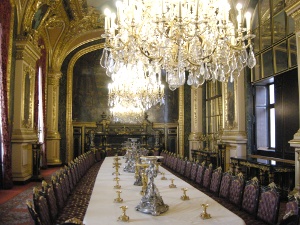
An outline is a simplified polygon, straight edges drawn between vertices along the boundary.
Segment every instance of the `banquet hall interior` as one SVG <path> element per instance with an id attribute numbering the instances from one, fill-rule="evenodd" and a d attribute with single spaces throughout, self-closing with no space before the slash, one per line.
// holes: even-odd
<path id="1" fill-rule="evenodd" d="M 93 208 L 109 207 L 112 203 L 101 206 L 98 198 L 110 196 L 112 202 L 116 196 L 114 187 L 104 183 L 105 170 L 111 177 L 111 182 L 118 187 L 130 174 L 133 188 L 143 188 L 135 203 L 135 212 L 124 202 L 122 221 L 129 214 L 129 223 L 134 215 L 147 216 L 156 223 L 169 224 L 178 214 L 171 210 L 180 209 L 188 215 L 195 213 L 196 220 L 210 224 L 220 223 L 227 224 L 299 224 L 300 188 L 300 102 L 298 61 L 300 63 L 300 0 L 45 0 L 0 0 L 0 8 L 0 224 L 100 224 L 103 214 L 93 214 Z M 203 218 L 205 203 L 193 206 L 196 197 L 190 196 L 191 205 L 184 208 L 183 203 L 189 197 L 182 198 L 173 204 L 169 195 L 173 191 L 171 181 L 186 193 L 200 197 L 207 196 L 207 209 L 211 216 Z M 155 181 L 154 195 L 161 200 L 160 191 L 166 205 L 150 213 L 143 204 L 138 205 L 140 197 L 144 202 L 150 187 Z M 168 180 L 167 189 L 161 185 L 164 172 Z M 113 189 L 114 194 L 105 191 L 99 196 L 96 190 Z M 106 217 L 114 222 L 122 212 L 118 207 L 115 218 Z M 152 209 L 158 203 L 149 199 Z M 108 161 L 115 163 L 106 168 Z M 217 218 L 222 211 L 224 218 Z M 112 176 L 119 173 L 120 169 L 120 178 Z M 126 187 L 121 195 L 126 196 Z M 194 222 L 190 215 L 190 225 Z M 151 167 L 154 160 L 156 167 Z"/>

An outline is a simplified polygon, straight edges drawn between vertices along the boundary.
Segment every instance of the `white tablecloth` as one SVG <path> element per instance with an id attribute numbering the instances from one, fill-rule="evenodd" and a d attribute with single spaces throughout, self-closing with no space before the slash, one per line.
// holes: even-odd
<path id="1" fill-rule="evenodd" d="M 113 161 L 113 157 L 107 157 L 103 163 L 96 179 L 94 188 L 86 214 L 83 223 L 86 225 L 106 225 L 121 224 L 125 222 L 118 221 L 118 217 L 123 213 L 119 206 L 127 205 L 128 207 L 126 214 L 130 219 L 128 223 L 142 225 L 167 225 L 200 224 L 245 225 L 245 222 L 239 217 L 215 201 L 211 198 L 174 175 L 160 167 L 160 172 L 165 172 L 165 176 L 169 180 L 161 180 L 162 175 L 158 175 L 154 181 L 162 197 L 165 204 L 169 205 L 169 210 L 158 216 L 154 216 L 134 210 L 139 203 L 142 197 L 140 193 L 142 187 L 133 185 L 135 179 L 133 173 L 122 172 L 125 164 L 123 158 L 121 161 L 122 165 L 119 171 L 121 174 L 119 183 L 121 186 L 121 198 L 123 198 L 123 203 L 115 203 L 114 200 L 117 196 L 117 189 L 113 189 L 116 183 L 112 174 L 115 170 L 112 166 Z M 209 204 L 207 211 L 213 217 L 204 221 L 200 216 L 202 209 L 201 204 L 205 203 Z M 186 194 L 191 199 L 184 201 L 179 198 L 184 194 L 181 188 L 188 188 Z M 174 178 L 174 183 L 178 188 L 168 188 L 171 183 L 171 178 Z"/>

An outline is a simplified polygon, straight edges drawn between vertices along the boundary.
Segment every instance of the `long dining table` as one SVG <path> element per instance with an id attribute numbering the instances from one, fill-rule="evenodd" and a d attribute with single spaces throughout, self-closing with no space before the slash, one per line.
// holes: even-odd
<path id="1" fill-rule="evenodd" d="M 156 216 L 136 211 L 135 207 L 139 204 L 142 197 L 141 193 L 142 187 L 134 185 L 135 180 L 134 173 L 123 172 L 123 168 L 125 164 L 125 160 L 121 156 L 120 164 L 121 162 L 119 181 L 120 189 L 115 189 L 116 182 L 114 179 L 116 176 L 112 174 L 116 171 L 113 167 L 114 157 L 106 157 L 98 173 L 95 184 L 87 210 L 84 219 L 83 224 L 88 225 L 111 225 L 125 223 L 117 219 L 122 215 L 121 206 L 127 206 L 126 214 L 129 218 L 128 223 L 142 225 L 166 225 L 199 224 L 245 225 L 245 221 L 205 194 L 178 177 L 161 167 L 159 167 L 159 171 L 163 173 L 167 180 L 160 179 L 164 176 L 160 174 L 153 180 L 156 185 L 163 200 L 169 207 L 168 211 Z M 207 212 L 211 215 L 211 219 L 202 219 L 200 215 L 203 211 L 202 204 L 208 204 Z M 187 188 L 186 195 L 189 196 L 189 200 L 180 200 L 183 193 L 182 188 Z M 121 190 L 120 197 L 124 200 L 121 203 L 113 202 L 118 197 L 117 190 Z M 172 178 L 176 188 L 169 188 Z"/>

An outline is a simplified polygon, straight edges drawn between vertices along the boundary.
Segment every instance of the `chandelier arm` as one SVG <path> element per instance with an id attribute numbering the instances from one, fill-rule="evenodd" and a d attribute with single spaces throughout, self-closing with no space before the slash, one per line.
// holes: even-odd
<path id="1" fill-rule="evenodd" d="M 228 41 L 226 42 L 229 47 L 235 50 L 239 50 L 240 51 L 246 49 L 252 44 L 250 39 L 248 39 L 248 41 L 247 45 L 243 46 L 244 47 L 235 46 L 229 43 L 231 42 Z"/>
<path id="2" fill-rule="evenodd" d="M 161 61 L 163 57 L 155 57 L 147 55 L 140 46 L 138 46 L 140 50 L 141 53 L 149 59 L 153 60 L 157 60 Z"/>
<path id="3" fill-rule="evenodd" d="M 117 51 L 122 50 L 125 48 L 126 44 L 123 42 L 121 41 L 123 40 L 120 40 L 123 45 L 123 47 L 116 47 L 112 45 L 108 42 L 105 43 L 108 47 L 112 49 Z"/>

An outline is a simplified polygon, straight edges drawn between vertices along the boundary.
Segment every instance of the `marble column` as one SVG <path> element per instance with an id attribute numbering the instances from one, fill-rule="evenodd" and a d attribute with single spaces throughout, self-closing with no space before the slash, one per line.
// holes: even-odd
<path id="1" fill-rule="evenodd" d="M 33 169 L 32 150 L 32 144 L 38 140 L 36 129 L 34 127 L 34 95 L 35 87 L 36 63 L 40 56 L 40 50 L 39 48 L 32 38 L 21 36 L 16 38 L 16 54 L 15 73 L 13 91 L 14 100 L 13 107 L 13 123 L 11 143 L 12 143 L 12 169 L 13 181 L 22 182 L 31 178 Z"/>
<path id="2" fill-rule="evenodd" d="M 286 6 L 285 10 L 288 16 L 290 16 L 294 19 L 295 23 L 295 33 L 297 49 L 297 64 L 300 65 L 300 1 L 296 0 L 286 0 Z M 295 148 L 295 185 L 294 192 L 300 192 L 300 156 L 299 158 L 300 151 L 300 127 L 291 141 L 289 141 L 290 145 L 290 146 Z M 298 68 L 298 88 L 300 91 L 300 71 Z M 299 111 L 300 113 L 300 93 L 298 93 L 299 95 Z M 299 113 L 299 118 L 300 118 L 300 114 Z"/>
<path id="3" fill-rule="evenodd" d="M 52 71 L 48 72 L 47 89 L 47 164 L 50 165 L 59 165 L 62 163 L 60 157 L 60 139 L 61 139 L 60 135 L 58 131 L 58 112 L 59 106 L 58 108 L 59 102 L 59 81 L 61 77 L 61 72 L 57 72 Z"/>
<path id="4" fill-rule="evenodd" d="M 226 142 L 226 151 L 225 166 L 225 170 L 229 170 L 230 157 L 246 157 L 247 154 L 246 149 L 247 140 L 245 128 L 245 98 L 244 77 L 244 73 L 240 73 L 242 74 L 232 83 L 224 83 L 223 86 L 223 114 L 224 118 L 223 123 L 224 130 L 221 138 L 224 144 Z"/>
<path id="5" fill-rule="evenodd" d="M 201 85 L 197 88 L 196 88 L 192 86 L 191 91 L 191 131 L 189 135 L 189 158 L 192 159 L 192 151 L 190 150 L 199 150 L 201 146 L 200 137 L 201 136 L 203 132 L 202 117 L 202 106 L 203 98 L 202 94 L 203 90 Z"/>

